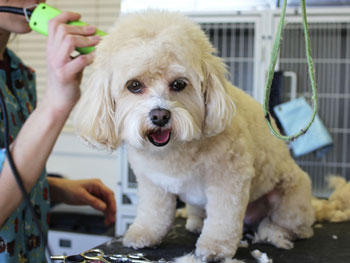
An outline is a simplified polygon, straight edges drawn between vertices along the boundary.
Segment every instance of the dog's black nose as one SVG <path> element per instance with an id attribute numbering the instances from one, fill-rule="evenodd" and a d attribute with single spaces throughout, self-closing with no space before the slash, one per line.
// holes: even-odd
<path id="1" fill-rule="evenodd" d="M 149 114 L 150 119 L 152 122 L 154 124 L 161 127 L 167 124 L 169 120 L 171 115 L 170 111 L 169 111 L 165 109 L 157 108 L 158 109 L 153 109 Z"/>

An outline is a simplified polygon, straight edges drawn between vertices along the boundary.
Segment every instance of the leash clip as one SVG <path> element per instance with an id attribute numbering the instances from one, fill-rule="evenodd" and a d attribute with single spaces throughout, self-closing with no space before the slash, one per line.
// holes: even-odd
<path id="1" fill-rule="evenodd" d="M 30 14 L 31 16 L 32 11 L 28 10 L 29 9 L 34 8 L 32 7 L 37 7 L 37 4 L 33 5 L 32 5 L 28 7 L 23 8 L 23 12 L 25 17 L 28 23 L 29 21 L 30 23 Z M 29 14 L 28 15 L 28 11 L 31 13 Z"/>

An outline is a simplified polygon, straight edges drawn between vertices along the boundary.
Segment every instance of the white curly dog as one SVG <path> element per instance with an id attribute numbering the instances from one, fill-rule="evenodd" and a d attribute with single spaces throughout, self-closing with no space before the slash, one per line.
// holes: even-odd
<path id="1" fill-rule="evenodd" d="M 256 241 L 268 242 L 282 248 L 292 248 L 294 238 L 310 238 L 313 234 L 314 212 L 311 203 L 311 184 L 308 176 L 293 160 L 285 143 L 271 135 L 265 121 L 261 105 L 251 97 L 229 83 L 225 65 L 221 59 L 214 55 L 215 51 L 200 27 L 185 16 L 175 13 L 160 11 L 149 11 L 139 14 L 128 15 L 119 19 L 98 46 L 92 74 L 77 110 L 76 127 L 78 134 L 92 145 L 114 150 L 124 141 L 127 145 L 128 159 L 137 178 L 139 200 L 136 218 L 124 237 L 123 245 L 135 248 L 151 247 L 159 244 L 167 233 L 174 219 L 177 195 L 188 204 L 188 218 L 186 226 L 190 231 L 201 233 L 196 245 L 195 256 L 206 261 L 234 257 L 240 240 L 244 223 L 260 223 L 257 229 Z"/>

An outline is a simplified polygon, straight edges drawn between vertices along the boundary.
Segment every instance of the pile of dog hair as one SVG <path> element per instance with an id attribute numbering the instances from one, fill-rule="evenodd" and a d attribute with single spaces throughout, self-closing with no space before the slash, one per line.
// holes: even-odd
<path id="1" fill-rule="evenodd" d="M 324 200 L 315 198 L 311 201 L 315 210 L 316 221 L 321 222 L 323 221 L 336 222 L 350 221 L 350 182 L 347 183 L 343 177 L 335 176 L 330 176 L 328 179 L 329 186 L 335 191 L 331 195 L 328 200 Z"/>

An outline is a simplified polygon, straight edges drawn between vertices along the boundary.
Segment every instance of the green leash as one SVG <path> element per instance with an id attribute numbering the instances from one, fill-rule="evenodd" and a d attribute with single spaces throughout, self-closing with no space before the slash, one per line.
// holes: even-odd
<path id="1" fill-rule="evenodd" d="M 271 91 L 271 86 L 274 74 L 276 64 L 278 57 L 283 28 L 284 28 L 287 0 L 284 0 L 282 11 L 272 51 L 270 63 L 268 70 L 267 81 L 266 85 L 263 105 L 265 117 L 267 121 L 269 127 L 272 133 L 278 138 L 289 142 L 295 140 L 302 135 L 305 134 L 312 124 L 314 120 L 317 113 L 317 90 L 316 86 L 314 64 L 311 55 L 311 51 L 307 19 L 305 3 L 305 0 L 301 0 L 301 4 L 303 23 L 305 39 L 306 53 L 307 60 L 308 64 L 308 68 L 309 76 L 311 81 L 312 89 L 313 97 L 312 95 L 313 105 L 313 113 L 311 118 L 309 122 L 306 127 L 302 129 L 297 133 L 291 136 L 286 136 L 282 135 L 277 131 L 274 128 L 271 123 L 271 119 L 269 109 L 269 99 Z"/>

